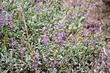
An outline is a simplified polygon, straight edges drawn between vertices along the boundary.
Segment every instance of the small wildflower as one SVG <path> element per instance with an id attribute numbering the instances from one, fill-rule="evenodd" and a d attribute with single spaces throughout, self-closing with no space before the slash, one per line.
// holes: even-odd
<path id="1" fill-rule="evenodd" d="M 84 28 L 83 32 L 83 36 L 87 36 L 89 34 L 89 30 L 85 28 Z"/>
<path id="2" fill-rule="evenodd" d="M 31 66 L 31 69 L 34 70 L 35 70 L 35 63 L 33 62 Z"/>
<path id="3" fill-rule="evenodd" d="M 47 46 L 49 43 L 49 39 L 47 35 L 45 34 L 42 39 L 42 43 Z"/>
<path id="4" fill-rule="evenodd" d="M 43 34 L 46 30 L 46 27 L 43 27 L 42 30 Z"/>
<path id="5" fill-rule="evenodd" d="M 95 33 L 99 31 L 100 30 L 100 26 L 98 22 L 97 22 L 92 25 L 91 26 L 91 31 Z"/>
<path id="6" fill-rule="evenodd" d="M 56 41 L 54 42 L 60 45 L 64 42 L 65 38 L 69 35 L 69 33 L 63 32 L 55 32 L 57 33 L 53 36 L 53 40 Z"/>
<path id="7" fill-rule="evenodd" d="M 39 3 L 43 1 L 44 0 L 35 0 L 35 3 Z"/>
<path id="8" fill-rule="evenodd" d="M 0 14 L 2 14 L 3 10 L 3 8 L 0 4 Z"/>
<path id="9" fill-rule="evenodd" d="M 36 14 L 40 14 L 42 11 L 42 9 L 41 8 L 37 6 L 35 9 L 36 9 Z"/>
<path id="10" fill-rule="evenodd" d="M 110 55 L 110 50 L 103 48 L 100 50 L 100 53 L 104 53 L 106 55 Z"/>
<path id="11" fill-rule="evenodd" d="M 103 62 L 105 60 L 101 57 L 97 57 L 96 60 L 98 62 Z"/>
<path id="12" fill-rule="evenodd" d="M 64 8 L 69 8 L 69 4 L 66 2 L 64 2 L 63 5 Z"/>
<path id="13" fill-rule="evenodd" d="M 86 25 L 84 26 L 84 30 L 83 34 L 86 35 L 87 35 L 90 30 L 91 32 L 95 33 L 99 31 L 100 31 L 100 22 L 98 21 L 96 22 L 91 22 L 91 24 L 90 25 Z"/>

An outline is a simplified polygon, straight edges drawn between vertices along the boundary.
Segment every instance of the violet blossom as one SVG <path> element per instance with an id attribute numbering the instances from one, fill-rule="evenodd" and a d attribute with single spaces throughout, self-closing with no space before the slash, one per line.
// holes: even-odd
<path id="1" fill-rule="evenodd" d="M 87 36 L 89 34 L 89 30 L 85 28 L 84 28 L 83 32 L 83 36 Z"/>
<path id="2" fill-rule="evenodd" d="M 43 27 L 42 30 L 43 35 L 42 39 L 42 43 L 47 46 L 49 43 L 49 37 L 48 36 L 49 32 L 46 27 Z"/>
<path id="3" fill-rule="evenodd" d="M 98 62 L 103 62 L 105 60 L 101 57 L 97 57 L 96 60 Z"/>
<path id="4" fill-rule="evenodd" d="M 35 0 L 35 4 L 36 4 L 35 10 L 36 14 L 40 14 L 42 12 L 42 8 L 40 7 L 38 3 L 42 2 L 44 0 Z"/>
<path id="5" fill-rule="evenodd" d="M 90 30 L 95 33 L 99 31 L 100 30 L 100 26 L 99 22 L 97 22 L 92 25 L 91 26 Z"/>
<path id="6" fill-rule="evenodd" d="M 105 55 L 109 55 L 110 57 L 110 50 L 108 49 L 102 48 L 100 51 L 100 53 L 104 53 Z"/>
<path id="7" fill-rule="evenodd" d="M 2 14 L 3 10 L 3 6 L 0 5 L 0 14 Z"/>
<path id="8" fill-rule="evenodd" d="M 35 3 L 39 3 L 43 1 L 44 0 L 35 0 Z"/>
<path id="9" fill-rule="evenodd" d="M 33 60 L 33 61 L 31 65 L 32 70 L 35 70 L 36 64 L 41 64 L 40 57 L 39 53 L 38 52 L 34 55 Z"/>
<path id="10" fill-rule="evenodd" d="M 66 2 L 64 2 L 63 5 L 64 8 L 69 8 L 69 4 Z"/>
<path id="11" fill-rule="evenodd" d="M 42 43 L 47 46 L 49 43 L 49 37 L 45 34 L 42 39 Z"/>
<path id="12" fill-rule="evenodd" d="M 56 41 L 54 42 L 60 45 L 64 42 L 65 38 L 69 35 L 69 33 L 63 32 L 55 32 L 57 33 L 53 36 L 53 40 Z"/>
<path id="13" fill-rule="evenodd" d="M 35 70 L 35 62 L 33 62 L 31 66 L 32 70 Z"/>
<path id="14" fill-rule="evenodd" d="M 37 6 L 36 6 L 35 10 L 36 14 L 40 14 L 42 11 L 41 7 Z"/>
<path id="15" fill-rule="evenodd" d="M 86 36 L 87 36 L 90 31 L 94 33 L 96 33 L 100 31 L 100 22 L 98 21 L 96 22 L 90 22 L 92 23 L 85 26 L 84 27 L 83 35 Z"/>
<path id="16" fill-rule="evenodd" d="M 42 30 L 43 33 L 46 32 L 46 27 L 43 27 Z"/>

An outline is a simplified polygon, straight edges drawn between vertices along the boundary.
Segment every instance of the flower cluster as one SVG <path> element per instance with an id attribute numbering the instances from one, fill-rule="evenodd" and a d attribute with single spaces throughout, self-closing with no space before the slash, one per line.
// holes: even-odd
<path id="1" fill-rule="evenodd" d="M 42 43 L 45 45 L 48 45 L 49 43 L 49 37 L 45 34 L 44 34 L 42 39 Z"/>
<path id="2" fill-rule="evenodd" d="M 87 36 L 90 32 L 95 33 L 99 32 L 100 30 L 101 24 L 102 24 L 97 11 L 96 12 L 97 6 L 96 2 L 95 4 L 90 5 L 89 9 L 88 9 L 87 13 L 84 14 L 85 20 L 84 25 L 83 29 L 84 27 L 83 34 L 83 35 Z"/>
<path id="3" fill-rule="evenodd" d="M 44 0 L 35 0 L 35 3 L 39 3 L 43 1 Z"/>
<path id="4" fill-rule="evenodd" d="M 57 44 L 62 45 L 60 44 L 64 43 L 65 39 L 69 34 L 70 33 L 64 32 L 56 32 L 54 36 L 53 37 L 54 42 Z"/>
<path id="5" fill-rule="evenodd" d="M 42 30 L 43 35 L 42 40 L 41 40 L 43 44 L 47 46 L 49 43 L 48 31 L 46 27 L 43 27 Z"/>
<path id="6" fill-rule="evenodd" d="M 2 14 L 3 10 L 3 6 L 1 4 L 0 6 L 0 14 Z"/>
<path id="7" fill-rule="evenodd" d="M 42 11 L 41 4 L 40 3 L 44 1 L 42 0 L 35 0 L 35 10 L 36 14 L 40 14 Z"/>
<path id="8" fill-rule="evenodd" d="M 92 23 L 89 24 L 88 22 L 88 24 L 84 26 L 84 35 L 86 35 L 90 32 L 89 31 L 94 33 L 98 33 L 96 32 L 100 31 L 100 22 L 94 22 L 91 24 Z"/>
<path id="9" fill-rule="evenodd" d="M 109 36 L 107 37 L 106 42 L 102 42 L 105 41 L 102 37 L 106 37 L 107 35 L 103 35 L 103 30 L 100 29 L 104 26 L 102 26 L 102 23 L 107 23 L 101 20 L 104 15 L 100 18 L 101 14 L 97 14 L 103 10 L 100 8 L 102 3 L 102 0 L 35 0 L 31 1 L 25 0 L 20 1 L 18 0 L 13 1 L 3 0 L 3 3 L 1 3 L 0 7 L 0 61 L 0 73 L 2 73 L 8 70 L 11 71 L 6 73 L 18 73 L 16 72 L 23 73 L 76 73 L 74 72 L 82 73 L 102 73 L 102 72 L 95 72 L 96 66 L 100 66 L 97 68 L 101 70 L 105 68 L 109 69 L 110 67 L 110 50 L 102 47 L 108 45 L 108 48 L 110 43 L 109 42 L 110 40 Z M 108 33 L 109 31 L 109 27 L 107 27 Z M 89 70 L 91 70 L 94 72 L 89 72 Z M 109 73 L 110 71 L 108 72 L 103 72 L 104 73 Z M 11 27 L 13 31 L 11 31 L 10 27 Z M 82 36 L 82 31 L 83 33 L 84 36 Z M 104 21 L 110 21 L 108 20 L 104 19 L 106 20 Z M 13 24 L 14 26 L 16 28 L 13 28 Z M 83 37 L 86 36 L 88 37 Z M 101 50 L 99 49 L 102 48 Z"/>

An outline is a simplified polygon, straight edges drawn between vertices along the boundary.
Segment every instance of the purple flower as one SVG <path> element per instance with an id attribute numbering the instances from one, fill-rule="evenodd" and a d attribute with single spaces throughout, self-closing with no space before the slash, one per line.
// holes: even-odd
<path id="1" fill-rule="evenodd" d="M 95 33 L 99 31 L 100 30 L 100 26 L 98 22 L 97 22 L 92 25 L 91 26 L 91 31 Z"/>
<path id="2" fill-rule="evenodd" d="M 105 55 L 109 55 L 110 57 L 110 50 L 103 48 L 100 50 L 100 53 L 104 53 Z"/>
<path id="3" fill-rule="evenodd" d="M 46 27 L 43 27 L 42 30 L 43 34 L 46 30 Z"/>
<path id="4" fill-rule="evenodd" d="M 62 37 L 60 36 L 58 37 L 57 38 L 56 44 L 57 43 L 58 44 L 62 44 L 64 41 Z"/>
<path id="5" fill-rule="evenodd" d="M 49 39 L 47 35 L 45 34 L 42 39 L 42 43 L 47 46 L 49 43 Z"/>
<path id="6" fill-rule="evenodd" d="M 86 25 L 85 24 L 83 33 L 86 37 L 88 35 L 89 31 L 93 32 L 94 33 L 98 32 L 100 29 L 100 22 L 98 21 L 96 22 L 90 22 L 90 24 L 88 25 Z"/>
<path id="7" fill-rule="evenodd" d="M 60 44 L 64 42 L 64 41 L 62 37 L 61 33 L 57 32 L 53 37 L 53 39 L 55 42 L 56 43 L 60 45 L 62 45 Z"/>
<path id="8" fill-rule="evenodd" d="M 32 70 L 35 70 L 35 62 L 33 62 L 31 66 Z"/>
<path id="9" fill-rule="evenodd" d="M 43 1 L 44 0 L 35 0 L 35 3 L 39 3 Z"/>
<path id="10" fill-rule="evenodd" d="M 69 35 L 69 33 L 63 32 L 55 32 L 57 33 L 53 36 L 53 40 L 56 41 L 54 42 L 60 45 L 64 42 L 65 38 Z"/>
<path id="11" fill-rule="evenodd" d="M 36 13 L 39 14 L 43 11 L 42 10 L 40 7 L 36 7 Z"/>
<path id="12" fill-rule="evenodd" d="M 64 0 L 63 6 L 64 8 L 68 8 L 69 6 L 69 4 L 65 1 Z"/>
<path id="13" fill-rule="evenodd" d="M 62 32 L 58 35 L 61 36 L 63 40 L 70 34 L 66 32 Z"/>
<path id="14" fill-rule="evenodd" d="M 0 5 L 0 14 L 2 14 L 3 10 L 3 6 Z"/>
<path id="15" fill-rule="evenodd" d="M 103 62 L 105 60 L 101 57 L 97 57 L 96 60 L 98 62 Z"/>
<path id="16" fill-rule="evenodd" d="M 89 34 L 89 30 L 85 28 L 84 27 L 83 34 L 85 36 L 87 36 Z"/>

